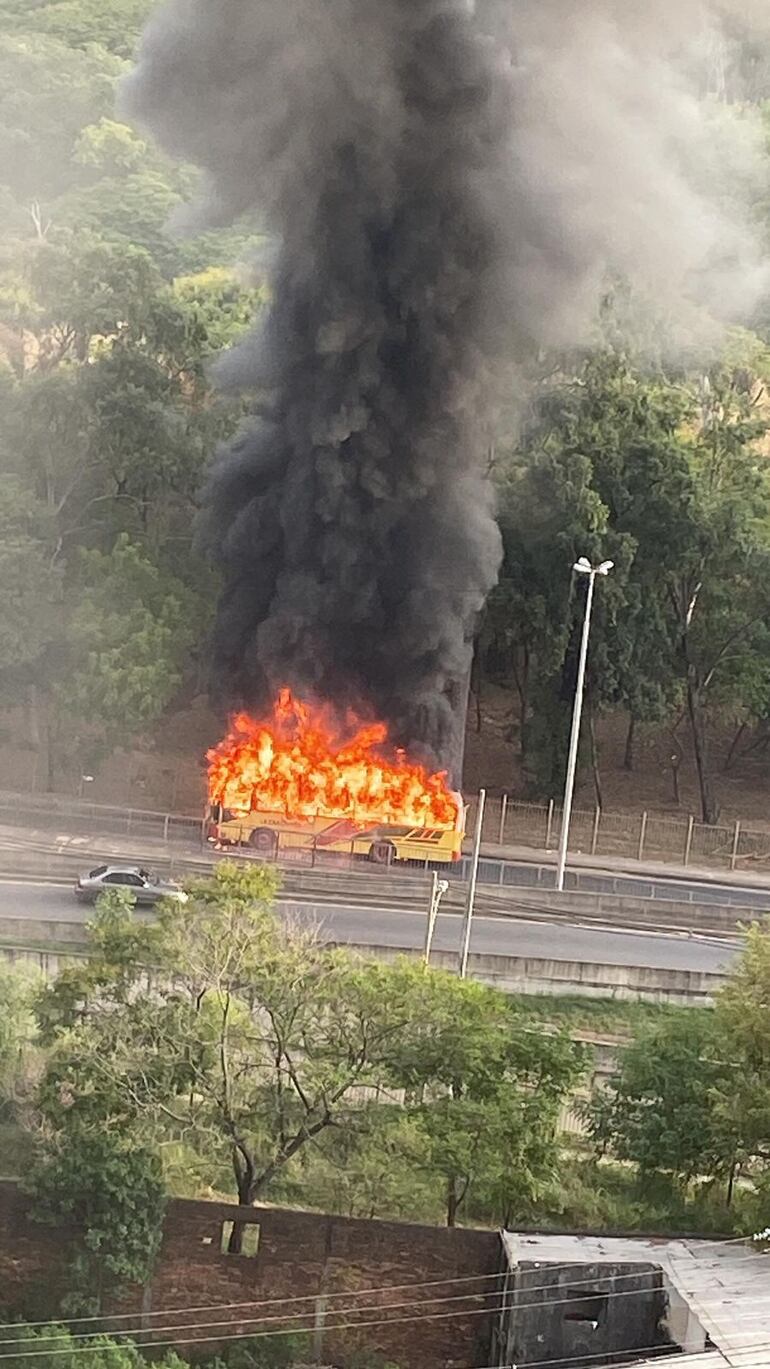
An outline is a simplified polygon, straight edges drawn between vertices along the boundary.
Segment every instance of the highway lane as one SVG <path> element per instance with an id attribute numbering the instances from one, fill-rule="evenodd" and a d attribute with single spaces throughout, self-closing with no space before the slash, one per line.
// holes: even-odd
<path id="1" fill-rule="evenodd" d="M 563 923 L 552 925 L 517 918 L 477 917 L 474 922 L 471 952 L 578 962 L 714 973 L 724 970 L 739 952 L 737 943 L 660 934 L 611 931 Z M 423 945 L 425 912 L 349 906 L 342 903 L 316 905 L 291 901 L 282 906 L 284 911 L 320 926 L 328 939 L 360 945 L 368 944 L 407 949 Z M 0 917 L 40 921 L 84 921 L 90 910 L 78 904 L 68 887 L 0 881 Z M 459 949 L 461 918 L 457 915 L 441 915 L 438 920 L 434 945 L 437 950 L 452 951 Z"/>

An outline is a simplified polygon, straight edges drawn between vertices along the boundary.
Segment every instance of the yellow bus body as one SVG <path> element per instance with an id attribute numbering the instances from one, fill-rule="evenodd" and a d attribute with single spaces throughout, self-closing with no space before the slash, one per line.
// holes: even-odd
<path id="1" fill-rule="evenodd" d="M 306 852 L 311 859 L 315 853 L 333 852 L 367 858 L 374 863 L 388 865 L 395 861 L 413 861 L 442 864 L 460 860 L 462 853 L 465 812 L 461 797 L 457 796 L 458 816 L 455 828 L 424 828 L 366 823 L 320 815 L 299 817 L 268 811 L 234 812 L 215 804 L 210 806 L 207 817 L 207 835 L 209 842 L 217 846 L 245 846 L 274 859 L 283 851 L 297 853 Z"/>

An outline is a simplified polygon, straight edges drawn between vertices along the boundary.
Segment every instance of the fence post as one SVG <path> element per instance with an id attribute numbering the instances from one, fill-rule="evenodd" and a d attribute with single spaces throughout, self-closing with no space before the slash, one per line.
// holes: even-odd
<path id="1" fill-rule="evenodd" d="M 688 829 L 685 843 L 684 858 L 684 862 L 685 867 L 689 865 L 694 829 L 694 817 L 690 815 L 688 823 Z"/>
<path id="2" fill-rule="evenodd" d="M 732 850 L 730 864 L 730 869 L 734 871 L 737 865 L 741 828 L 741 822 L 737 819 L 735 826 Z"/>
<path id="3" fill-rule="evenodd" d="M 502 797 L 501 806 L 501 811 L 498 844 L 502 846 L 504 842 L 504 835 L 508 801 L 508 796 L 505 792 Z"/>
<path id="4" fill-rule="evenodd" d="M 168 814 L 166 814 L 164 820 L 164 834 L 163 838 L 165 843 L 168 844 L 169 832 L 169 823 L 170 819 Z"/>
<path id="5" fill-rule="evenodd" d="M 553 823 L 554 809 L 554 802 L 553 798 L 549 801 L 547 817 L 545 841 L 545 848 L 546 850 L 550 849 Z"/>
<path id="6" fill-rule="evenodd" d="M 595 856 L 597 849 L 601 816 L 601 808 L 597 805 L 595 809 L 594 821 L 593 825 L 591 845 L 591 855 Z"/>
<path id="7" fill-rule="evenodd" d="M 638 853 L 637 858 L 640 863 L 643 859 L 648 819 L 648 813 L 646 809 L 642 814 L 638 847 Z"/>

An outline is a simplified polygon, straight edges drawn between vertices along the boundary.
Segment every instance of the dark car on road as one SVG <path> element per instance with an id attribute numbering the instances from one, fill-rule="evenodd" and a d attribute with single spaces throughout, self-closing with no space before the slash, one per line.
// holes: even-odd
<path id="1" fill-rule="evenodd" d="M 188 895 L 176 884 L 159 879 L 140 867 L 117 865 L 101 865 L 79 878 L 75 887 L 75 894 L 80 902 L 94 903 L 100 895 L 112 889 L 120 889 L 130 892 L 134 897 L 136 904 L 142 906 L 151 906 L 163 899 L 171 899 L 180 903 L 187 902 Z"/>

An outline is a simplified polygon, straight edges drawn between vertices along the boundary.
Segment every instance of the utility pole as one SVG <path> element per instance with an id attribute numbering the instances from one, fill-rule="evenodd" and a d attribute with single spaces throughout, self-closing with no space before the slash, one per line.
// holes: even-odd
<path id="1" fill-rule="evenodd" d="M 582 557 L 572 566 L 575 572 L 589 577 L 574 704 L 566 777 L 557 867 L 556 888 L 561 893 L 564 888 L 565 875 L 573 801 L 583 702 L 587 659 L 596 575 L 606 577 L 613 568 L 614 562 L 606 561 L 594 568 L 586 557 Z"/>
<path id="2" fill-rule="evenodd" d="M 432 877 L 432 882 L 423 957 L 425 965 L 429 963 L 440 902 L 443 896 L 448 892 L 449 884 L 447 880 L 439 880 L 438 875 L 434 870 Z"/>
<path id="3" fill-rule="evenodd" d="M 486 789 L 481 789 L 479 793 L 473 852 L 469 876 L 459 964 L 459 973 L 461 978 L 467 977 L 467 972 L 478 871 L 484 812 L 486 799 Z"/>

